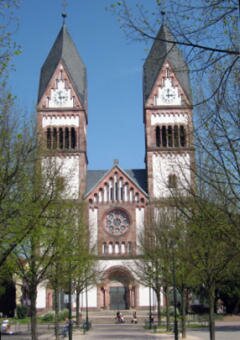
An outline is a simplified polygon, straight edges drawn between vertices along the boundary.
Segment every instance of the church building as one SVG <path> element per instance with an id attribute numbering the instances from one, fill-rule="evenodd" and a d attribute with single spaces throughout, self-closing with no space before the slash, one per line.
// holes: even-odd
<path id="1" fill-rule="evenodd" d="M 87 155 L 88 100 L 87 77 L 87 69 L 72 40 L 65 23 L 61 29 L 41 69 L 37 106 L 38 116 L 38 129 L 42 132 L 46 148 L 54 151 L 54 156 L 57 162 L 61 163 L 61 176 L 66 177 L 68 182 L 68 189 L 63 196 L 69 199 L 84 199 L 88 208 L 88 220 L 91 238 L 91 242 L 98 259 L 98 266 L 103 273 L 96 286 L 88 290 L 88 306 L 93 309 L 116 309 L 143 308 L 149 306 L 149 288 L 140 283 L 135 276 L 132 268 L 134 261 L 141 253 L 139 240 L 144 230 L 146 214 L 150 202 L 156 200 L 165 201 L 175 187 L 183 192 L 194 182 L 191 168 L 194 162 L 192 107 L 191 91 L 188 68 L 178 47 L 171 42 L 174 38 L 166 25 L 162 25 L 143 66 L 143 98 L 139 96 L 139 101 L 143 102 L 143 119 L 145 130 L 145 169 L 122 169 L 116 160 L 111 168 L 106 170 L 90 170 Z M 42 293 L 38 303 L 39 308 L 46 306 L 46 294 Z M 141 112 L 138 119 L 142 119 Z"/>

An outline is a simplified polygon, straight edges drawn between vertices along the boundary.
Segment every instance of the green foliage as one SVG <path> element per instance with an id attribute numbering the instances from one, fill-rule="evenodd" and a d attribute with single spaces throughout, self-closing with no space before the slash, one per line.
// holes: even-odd
<path id="1" fill-rule="evenodd" d="M 0 58 L 0 77 L 6 77 L 7 73 L 6 72 L 10 65 L 11 59 L 12 61 L 13 56 L 17 56 L 21 54 L 21 49 L 18 45 L 13 39 L 13 32 L 15 31 L 18 24 L 15 12 L 18 7 L 19 1 L 17 0 L 0 0 L 0 14 L 1 18 L 0 33 L 0 43 L 1 47 Z"/>
<path id="2" fill-rule="evenodd" d="M 55 320 L 55 312 L 49 312 L 39 317 L 39 320 L 42 322 L 54 322 Z M 60 321 L 60 322 L 65 320 L 68 316 L 69 311 L 66 309 L 60 311 L 58 317 L 58 321 Z"/>
<path id="3" fill-rule="evenodd" d="M 28 311 L 29 311 L 27 307 L 28 306 L 18 305 L 17 304 L 16 310 L 16 314 L 18 319 L 23 319 L 27 317 L 28 315 Z"/>
<path id="4" fill-rule="evenodd" d="M 174 306 L 169 306 L 169 315 L 172 317 L 174 317 Z M 161 307 L 161 312 L 163 316 L 166 316 L 167 312 L 166 308 L 164 306 L 162 309 Z M 177 316 L 181 315 L 180 314 L 179 310 L 177 307 L 176 312 Z"/>
<path id="5" fill-rule="evenodd" d="M 55 317 L 55 313 L 53 312 L 49 312 L 45 314 L 38 318 L 43 322 L 53 322 Z"/>

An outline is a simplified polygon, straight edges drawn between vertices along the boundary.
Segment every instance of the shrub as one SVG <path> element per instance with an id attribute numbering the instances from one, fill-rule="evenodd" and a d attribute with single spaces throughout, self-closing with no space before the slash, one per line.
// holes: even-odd
<path id="1" fill-rule="evenodd" d="M 17 305 L 16 310 L 16 314 L 18 319 L 23 319 L 27 317 L 28 315 L 28 307 L 23 305 Z"/>
<path id="2" fill-rule="evenodd" d="M 40 317 L 40 320 L 46 322 L 53 322 L 54 320 L 55 313 L 53 312 L 49 312 L 45 314 Z"/>
<path id="3" fill-rule="evenodd" d="M 174 306 L 169 306 L 169 314 L 170 316 L 174 316 Z M 161 310 L 163 316 L 166 316 L 166 307 L 163 307 Z M 179 315 L 179 308 L 176 308 L 176 313 L 178 317 Z"/>
<path id="4" fill-rule="evenodd" d="M 56 312 L 53 311 L 49 312 L 39 317 L 42 322 L 54 322 L 55 314 L 55 313 Z M 69 313 L 67 309 L 65 309 L 59 312 L 59 316 L 58 321 L 62 321 L 66 319 L 68 317 L 68 313 Z"/>
<path id="5" fill-rule="evenodd" d="M 201 304 L 196 304 L 198 305 L 191 305 L 191 309 L 193 313 L 200 314 L 207 314 L 209 311 L 209 307 Z"/>
<path id="6" fill-rule="evenodd" d="M 63 321 L 64 320 L 68 317 L 69 313 L 68 309 L 65 309 L 59 312 L 59 321 Z"/>

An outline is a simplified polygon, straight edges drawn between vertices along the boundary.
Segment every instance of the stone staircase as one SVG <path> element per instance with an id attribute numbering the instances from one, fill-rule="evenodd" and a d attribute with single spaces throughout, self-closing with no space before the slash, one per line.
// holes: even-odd
<path id="1" fill-rule="evenodd" d="M 115 321 L 116 313 L 118 311 L 112 310 L 102 310 L 100 311 L 89 311 L 88 316 L 89 314 L 89 319 L 92 323 L 93 324 L 113 324 L 117 321 Z M 147 310 L 137 310 L 137 315 L 138 323 L 143 324 L 144 324 L 149 315 Z M 120 310 L 123 315 L 126 323 L 131 323 L 132 317 L 132 316 L 134 309 L 132 310 Z M 82 319 L 85 319 L 85 311 L 83 311 L 82 315 Z"/>

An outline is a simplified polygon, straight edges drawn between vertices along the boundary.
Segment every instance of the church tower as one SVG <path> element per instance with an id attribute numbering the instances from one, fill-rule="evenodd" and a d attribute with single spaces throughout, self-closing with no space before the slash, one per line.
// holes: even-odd
<path id="1" fill-rule="evenodd" d="M 76 199 L 82 196 L 85 191 L 86 187 L 87 155 L 86 146 L 87 110 L 87 79 L 85 66 L 68 32 L 66 25 L 64 23 L 41 69 L 40 78 L 37 109 L 38 113 L 38 130 L 42 133 L 43 139 L 43 147 L 46 148 L 49 154 L 55 157 L 56 162 L 59 166 L 60 178 L 69 185 L 66 191 L 67 198 L 72 198 Z"/>
<path id="2" fill-rule="evenodd" d="M 161 199 L 170 196 L 172 190 L 178 189 L 182 193 L 186 192 L 193 184 L 192 172 L 191 170 L 194 160 L 192 110 L 192 102 L 188 68 L 180 51 L 175 44 L 171 43 L 175 39 L 166 25 L 162 25 L 155 39 L 154 43 L 144 64 L 143 92 L 144 108 L 145 140 L 146 150 L 145 155 L 148 183 L 148 192 L 150 199 Z"/>

